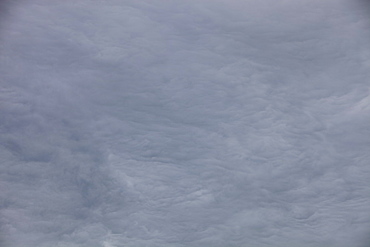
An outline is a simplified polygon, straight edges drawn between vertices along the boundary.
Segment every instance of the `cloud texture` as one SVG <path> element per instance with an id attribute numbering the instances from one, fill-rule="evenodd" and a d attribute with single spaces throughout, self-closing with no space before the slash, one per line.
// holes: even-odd
<path id="1" fill-rule="evenodd" d="M 66 1 L 50 1 L 34 0 L 8 5 L 0 29 L 0 166 L 1 246 L 10 247 L 81 247 L 125 247 L 240 246 L 369 247 L 370 221 L 370 85 L 369 16 L 361 4 L 343 0 L 263 1 L 220 0 Z"/>

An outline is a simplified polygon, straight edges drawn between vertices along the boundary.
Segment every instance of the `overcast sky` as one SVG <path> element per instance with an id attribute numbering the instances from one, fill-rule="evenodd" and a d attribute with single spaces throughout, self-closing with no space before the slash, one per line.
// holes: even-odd
<path id="1" fill-rule="evenodd" d="M 104 0 L 57 1 L 2 1 L 0 26 L 0 247 L 356 247 L 370 247 L 370 13 L 366 1 L 338 0 Z"/>

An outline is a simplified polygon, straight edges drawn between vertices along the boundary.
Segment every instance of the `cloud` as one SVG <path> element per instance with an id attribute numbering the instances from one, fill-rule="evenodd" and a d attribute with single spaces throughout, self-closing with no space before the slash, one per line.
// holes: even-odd
<path id="1" fill-rule="evenodd" d="M 1 193 L 1 229 L 4 246 L 201 246 L 364 246 L 370 228 L 369 195 L 369 104 L 367 32 L 366 18 L 357 14 L 358 8 L 345 2 L 293 1 L 197 1 L 159 1 L 120 1 L 64 3 L 37 1 L 8 6 L 10 12 L 1 28 L 1 116 L 0 121 Z"/>

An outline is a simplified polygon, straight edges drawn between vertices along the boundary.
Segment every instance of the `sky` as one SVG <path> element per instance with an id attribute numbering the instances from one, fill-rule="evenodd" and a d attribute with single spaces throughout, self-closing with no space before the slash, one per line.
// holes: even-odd
<path id="1" fill-rule="evenodd" d="M 370 9 L 367 1 L 334 0 L 260 0 L 88 0 L 72 1 L 2 1 L 0 12 L 0 247 L 349 247 L 370 247 L 370 41 Z"/>

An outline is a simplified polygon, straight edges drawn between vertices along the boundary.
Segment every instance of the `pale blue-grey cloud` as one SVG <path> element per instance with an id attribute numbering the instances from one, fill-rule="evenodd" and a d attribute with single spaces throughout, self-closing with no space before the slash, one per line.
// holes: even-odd
<path id="1" fill-rule="evenodd" d="M 250 1 L 120 1 L 81 1 L 74 3 L 37 1 L 13 4 L 1 27 L 0 43 L 1 47 L 1 119 L 1 229 L 5 246 L 103 246 L 333 246 L 365 246 L 370 227 L 369 172 L 369 82 L 368 19 L 358 5 L 344 1 L 268 1 L 261 3 Z"/>

